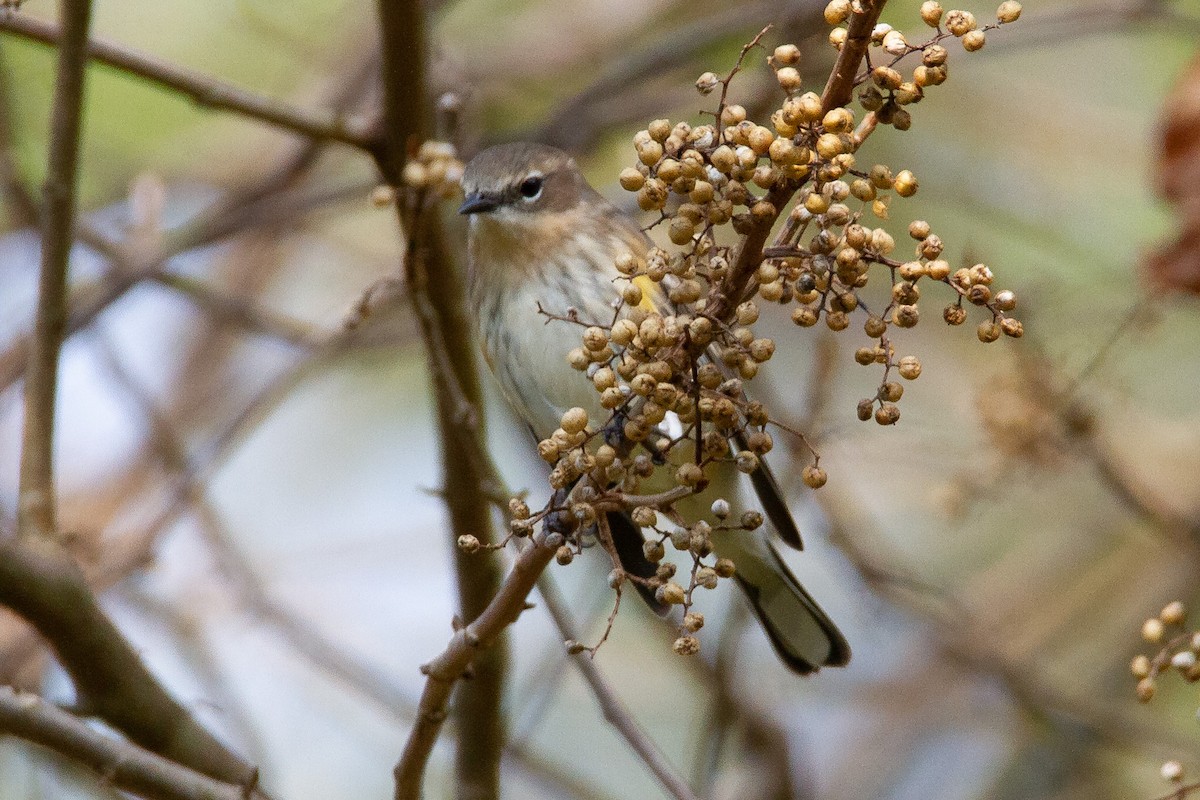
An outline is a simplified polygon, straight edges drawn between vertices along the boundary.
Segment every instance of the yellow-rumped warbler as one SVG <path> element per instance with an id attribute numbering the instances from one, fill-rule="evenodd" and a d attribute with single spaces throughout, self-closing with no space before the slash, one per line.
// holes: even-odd
<path id="1" fill-rule="evenodd" d="M 578 319 L 612 321 L 620 274 L 614 263 L 627 253 L 644 258 L 652 244 L 635 221 L 608 202 L 588 184 L 569 155 L 554 148 L 527 142 L 495 146 L 480 153 L 466 167 L 462 182 L 466 196 L 459 213 L 470 215 L 468 285 L 485 359 L 508 402 L 539 438 L 549 437 L 570 407 L 582 407 L 596 425 L 610 418 L 592 384 L 566 365 L 569 352 L 581 344 L 573 326 L 549 320 L 542 311 L 565 316 L 571 308 Z M 712 546 L 717 555 L 734 561 L 738 579 L 781 658 L 800 674 L 847 663 L 851 652 L 843 636 L 783 563 L 764 527 L 753 531 L 732 530 L 713 533 Z M 643 534 L 626 513 L 609 513 L 608 519 L 624 570 L 647 579 L 656 572 L 643 553 Z M 799 548 L 800 537 L 764 461 L 751 478 L 772 524 L 786 541 Z M 740 476 L 731 462 L 716 465 L 705 497 L 736 497 Z M 666 297 L 651 287 L 642 301 L 670 314 Z M 704 508 L 693 498 L 678 504 L 682 512 Z"/>

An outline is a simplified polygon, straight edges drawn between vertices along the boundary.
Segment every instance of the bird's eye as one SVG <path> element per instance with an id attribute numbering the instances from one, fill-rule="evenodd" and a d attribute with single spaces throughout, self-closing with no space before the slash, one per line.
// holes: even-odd
<path id="1" fill-rule="evenodd" d="M 543 177 L 538 175 L 532 175 L 524 180 L 521 184 L 519 188 L 520 193 L 526 200 L 531 201 L 537 199 L 541 194 L 543 187 Z"/>

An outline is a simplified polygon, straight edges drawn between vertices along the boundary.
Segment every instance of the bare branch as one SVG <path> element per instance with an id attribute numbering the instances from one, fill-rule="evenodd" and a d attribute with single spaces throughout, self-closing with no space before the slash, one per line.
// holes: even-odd
<path id="1" fill-rule="evenodd" d="M 411 204 L 403 197 L 395 204 L 406 247 L 402 268 L 421 330 L 433 380 L 439 430 L 443 492 L 449 515 L 461 618 L 475 626 L 503 596 L 501 561 L 495 556 L 468 554 L 455 545 L 460 536 L 471 534 L 486 546 L 492 543 L 491 502 L 484 485 L 489 472 L 477 438 L 482 428 L 482 397 L 476 366 L 472 322 L 465 309 L 463 284 L 446 251 L 439 216 L 418 197 Z M 385 144 L 376 156 L 381 173 L 390 186 L 399 187 L 401 171 L 411 147 L 433 135 L 434 113 L 426 82 L 425 8 L 420 3 L 378 2 L 381 41 Z M 497 800 L 500 796 L 500 764 L 506 729 L 502 706 L 508 657 L 501 624 L 487 640 L 498 639 L 474 661 L 474 680 L 461 688 L 454 702 L 458 734 L 456 760 L 457 796 L 465 800 Z M 452 686 L 431 680 L 421 701 L 419 717 L 397 769 L 396 798 L 419 794 L 424 765 L 440 729 L 446 699 Z M 516 567 L 504 586 L 518 573 Z"/>
<path id="2" fill-rule="evenodd" d="M 335 141 L 366 151 L 372 151 L 376 145 L 373 127 L 361 120 L 333 112 L 314 112 L 298 108 L 272 98 L 267 98 L 217 79 L 117 44 L 94 38 L 86 41 L 86 54 L 97 61 L 187 97 L 203 107 L 233 112 L 315 140 Z M 66 31 L 53 23 L 22 14 L 0 14 L 0 30 L 49 45 L 57 45 L 66 38 Z"/>
<path id="3" fill-rule="evenodd" d="M 44 192 L 45 216 L 43 223 L 40 279 L 29 372 L 25 386 L 25 401 L 18 504 L 18 536 L 56 536 L 53 460 L 53 434 L 59 355 L 66 322 L 66 293 L 68 262 L 72 245 L 86 61 L 85 47 L 91 14 L 91 0 L 63 0 L 63 42 L 59 54 L 49 135 L 50 144 Z"/>
<path id="4" fill-rule="evenodd" d="M 254 769 L 198 724 L 188 711 L 165 691 L 142 662 L 137 653 L 105 615 L 75 562 L 56 542 L 42 538 L 25 538 L 0 541 L 0 602 L 28 620 L 50 643 L 63 667 L 71 677 L 81 706 L 120 730 L 141 746 L 220 780 L 239 784 L 245 782 Z"/>
<path id="5" fill-rule="evenodd" d="M 516 559 L 510 572 L 492 601 L 477 619 L 456 632 L 445 650 L 422 668 L 427 680 L 418 707 L 418 717 L 395 770 L 396 800 L 416 800 L 420 798 L 425 767 L 447 715 L 447 706 L 452 690 L 483 647 L 487 646 L 526 609 L 526 599 L 554 555 L 555 549 L 536 539 L 534 545 L 526 548 Z"/>
<path id="6" fill-rule="evenodd" d="M 852 13 L 848 27 L 846 40 L 842 46 L 835 64 L 822 95 L 822 107 L 826 111 L 843 106 L 850 102 L 859 66 L 865 57 L 871 41 L 871 36 L 887 0 L 861 0 L 861 12 Z"/>
<path id="7" fill-rule="evenodd" d="M 236 785 L 219 781 L 129 743 L 104 734 L 79 719 L 34 695 L 18 693 L 6 686 L 0 688 L 0 731 L 51 749 L 90 768 L 107 783 L 118 789 L 154 800 L 262 800 L 266 797 L 254 787 L 254 775 L 246 785 Z"/>

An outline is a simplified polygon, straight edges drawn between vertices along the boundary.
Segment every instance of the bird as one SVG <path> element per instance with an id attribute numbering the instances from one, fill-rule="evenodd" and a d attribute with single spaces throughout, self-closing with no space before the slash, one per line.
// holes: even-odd
<path id="1" fill-rule="evenodd" d="M 464 197 L 458 213 L 467 216 L 467 293 L 485 361 L 506 401 L 539 440 L 551 435 L 568 409 L 583 408 L 594 422 L 610 418 L 592 384 L 567 364 L 570 351 L 580 345 L 578 329 L 548 318 L 547 311 L 567 312 L 582 320 L 612 320 L 620 275 L 615 263 L 624 253 L 645 258 L 653 243 L 634 218 L 608 201 L 586 181 L 575 160 L 563 150 L 537 143 L 517 142 L 492 146 L 478 153 L 464 168 L 461 181 Z M 775 535 L 762 526 L 754 530 L 723 531 L 711 537 L 715 554 L 733 560 L 737 579 L 782 662 L 797 674 L 810 674 L 822 667 L 846 665 L 851 649 L 842 633 L 785 564 L 776 546 L 777 538 L 799 549 L 801 536 L 764 458 L 750 478 Z M 626 512 L 608 512 L 607 519 L 622 568 L 642 578 L 653 577 L 656 568 L 643 553 L 644 534 Z M 723 497 L 736 496 L 740 475 L 731 463 L 716 464 L 713 482 Z M 666 296 L 652 284 L 641 302 L 670 314 Z M 661 606 L 642 584 L 640 590 L 652 606 Z"/>

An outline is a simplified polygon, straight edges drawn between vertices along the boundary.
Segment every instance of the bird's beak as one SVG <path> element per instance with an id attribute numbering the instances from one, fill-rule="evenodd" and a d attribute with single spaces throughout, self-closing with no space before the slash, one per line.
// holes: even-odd
<path id="1" fill-rule="evenodd" d="M 498 207 L 498 202 L 493 198 L 478 192 L 473 192 L 466 195 L 464 201 L 458 209 L 458 213 L 466 215 L 478 213 L 485 213 L 491 211 Z"/>

